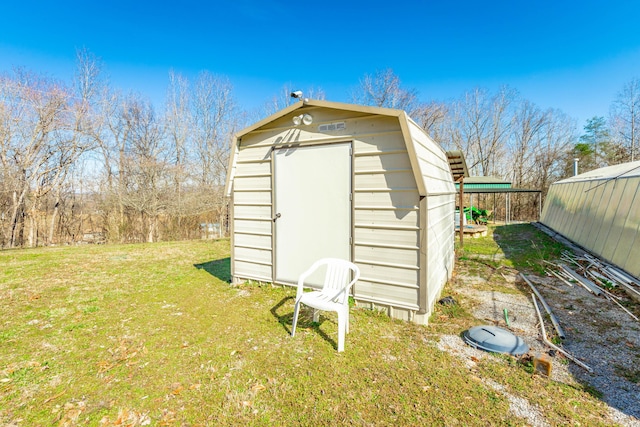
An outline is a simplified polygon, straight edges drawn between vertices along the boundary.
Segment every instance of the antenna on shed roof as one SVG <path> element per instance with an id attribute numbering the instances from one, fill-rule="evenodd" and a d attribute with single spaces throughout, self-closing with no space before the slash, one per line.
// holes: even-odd
<path id="1" fill-rule="evenodd" d="M 295 98 L 301 100 L 305 103 L 308 102 L 309 99 L 307 98 L 303 98 L 303 92 L 299 90 L 291 92 L 290 96 L 291 98 Z"/>

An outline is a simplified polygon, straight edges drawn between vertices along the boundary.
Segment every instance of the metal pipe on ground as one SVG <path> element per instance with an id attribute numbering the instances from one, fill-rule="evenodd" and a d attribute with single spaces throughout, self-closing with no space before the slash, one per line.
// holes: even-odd
<path id="1" fill-rule="evenodd" d="M 552 313 L 551 309 L 537 289 L 529 279 L 522 273 L 520 273 L 521 276 L 529 286 L 539 299 L 548 314 L 555 329 L 558 335 L 561 339 L 565 339 L 565 335 L 557 319 L 553 313 Z"/>
<path id="2" fill-rule="evenodd" d="M 616 295 L 612 294 L 605 289 L 604 282 L 603 282 L 595 275 L 591 272 L 587 270 L 587 271 L 584 272 L 591 277 L 594 281 L 599 290 L 603 292 L 606 296 L 619 300 L 621 300 L 621 298 Z"/>
<path id="3" fill-rule="evenodd" d="M 579 360 L 569 353 L 553 344 L 547 339 L 546 332 L 544 325 L 543 319 L 541 314 L 537 303 L 535 294 L 533 292 L 531 295 L 536 312 L 541 326 L 542 335 L 542 339 L 544 343 L 553 349 L 561 353 L 578 365 L 585 369 L 589 372 L 593 372 L 593 369 L 584 363 Z"/>
<path id="4" fill-rule="evenodd" d="M 621 270 L 610 265 L 608 265 L 603 269 L 619 278 L 619 280 L 620 280 L 628 284 L 632 284 L 639 285 L 638 280 Z"/>
<path id="5" fill-rule="evenodd" d="M 561 264 L 562 269 L 569 274 L 572 278 L 576 280 L 588 290 L 596 295 L 600 296 L 602 293 L 598 287 L 594 283 L 587 279 L 582 276 L 567 266 L 563 264 Z"/>
<path id="6" fill-rule="evenodd" d="M 573 284 L 572 284 L 567 280 L 562 277 L 554 271 L 552 270 L 548 270 L 548 269 L 544 271 L 546 271 L 551 274 L 553 275 L 562 281 L 566 284 L 571 287 L 573 287 Z"/>
<path id="7" fill-rule="evenodd" d="M 614 299 L 610 297 L 608 293 L 607 293 L 606 297 L 617 305 L 624 311 L 634 319 L 637 321 L 640 321 L 640 319 Z"/>

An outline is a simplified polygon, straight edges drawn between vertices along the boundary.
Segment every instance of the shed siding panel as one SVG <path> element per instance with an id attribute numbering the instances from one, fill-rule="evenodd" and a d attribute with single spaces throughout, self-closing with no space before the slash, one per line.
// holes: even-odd
<path id="1" fill-rule="evenodd" d="M 389 209 L 381 210 L 360 208 L 356 207 L 355 217 L 356 219 L 355 226 L 365 226 L 369 225 L 386 226 L 391 226 L 396 225 L 404 227 L 419 227 L 419 217 L 417 208 L 409 209 Z"/>
<path id="2" fill-rule="evenodd" d="M 270 159 L 271 153 L 271 146 L 257 146 L 251 147 L 246 144 L 244 140 L 243 140 L 239 149 L 237 162 L 238 164 L 237 168 L 239 168 L 241 164 L 245 163 L 262 161 L 266 161 Z"/>
<path id="3" fill-rule="evenodd" d="M 271 207 L 268 205 L 234 205 L 234 217 L 237 219 L 244 219 L 251 218 L 267 220 L 271 220 Z"/>
<path id="4" fill-rule="evenodd" d="M 391 263 L 408 266 L 410 268 L 414 268 L 419 265 L 419 251 L 416 249 L 406 249 L 383 247 L 375 247 L 363 245 L 355 245 L 354 251 L 356 263 Z"/>
<path id="5" fill-rule="evenodd" d="M 427 275 L 427 281 L 434 286 L 428 287 L 428 306 L 432 307 L 440 293 L 444 284 L 452 277 L 454 262 L 454 221 L 455 195 L 442 195 L 440 196 L 427 196 L 427 202 L 428 218 L 427 222 L 428 226 L 426 235 L 428 242 L 438 242 L 438 244 L 431 244 L 421 247 L 427 252 L 427 262 L 428 268 Z"/>
<path id="6" fill-rule="evenodd" d="M 235 177 L 234 184 L 236 191 L 251 190 L 271 190 L 271 181 L 270 176 L 265 176 L 261 177 Z"/>
<path id="7" fill-rule="evenodd" d="M 252 260 L 260 264 L 264 264 L 271 265 L 272 261 L 272 255 L 271 250 L 261 249 L 256 249 L 244 247 L 235 246 L 234 253 L 237 259 Z"/>
<path id="8" fill-rule="evenodd" d="M 273 247 L 272 246 L 271 236 L 264 236 L 251 234 L 235 233 L 234 236 L 234 246 L 237 247 L 241 246 L 248 247 L 269 249 Z"/>
<path id="9" fill-rule="evenodd" d="M 388 191 L 374 192 L 366 191 L 360 192 L 356 190 L 354 197 L 355 208 L 364 207 L 370 207 L 385 208 L 389 207 L 402 208 L 418 208 L 419 197 L 417 191 Z"/>
<path id="10" fill-rule="evenodd" d="M 234 219 L 234 229 L 236 233 L 254 234 L 267 235 L 271 234 L 272 227 L 272 221 L 266 221 L 244 220 Z"/>
<path id="11" fill-rule="evenodd" d="M 270 160 L 258 162 L 238 163 L 236 167 L 236 178 L 241 176 L 262 175 L 270 175 L 271 171 L 271 165 Z"/>
<path id="12" fill-rule="evenodd" d="M 413 246 L 419 246 L 419 235 L 418 231 L 395 230 L 366 228 L 356 227 L 355 230 L 354 243 L 364 246 L 367 243 L 372 243 L 392 245 Z"/>
<path id="13" fill-rule="evenodd" d="M 403 189 L 408 188 L 415 189 L 416 187 L 415 179 L 412 171 L 409 169 L 404 171 L 380 173 L 355 174 L 355 186 L 356 190 L 365 189 Z"/>
<path id="14" fill-rule="evenodd" d="M 416 309 L 418 308 L 416 302 L 418 298 L 418 289 L 407 288 L 381 284 L 367 281 L 366 279 L 360 279 L 356 285 L 356 299 L 360 297 L 365 300 L 373 300 L 390 305 L 394 305 L 407 306 Z"/>
<path id="15" fill-rule="evenodd" d="M 234 205 L 266 205 L 271 203 L 271 191 L 254 191 L 248 192 L 235 190 L 235 182 L 234 185 Z"/>
<path id="16" fill-rule="evenodd" d="M 418 287 L 418 273 L 417 269 L 405 268 L 402 266 L 395 267 L 372 264 L 359 263 L 361 274 L 364 280 L 368 279 L 372 280 L 385 282 L 390 281 L 400 283 L 409 287 Z"/>
<path id="17" fill-rule="evenodd" d="M 234 275 L 244 279 L 251 279 L 267 281 L 271 281 L 272 273 L 272 267 L 267 265 L 262 265 L 251 262 L 248 262 L 237 257 L 234 262 L 235 270 Z"/>
<path id="18" fill-rule="evenodd" d="M 411 170 L 411 164 L 407 154 L 400 152 L 381 153 L 376 155 L 360 155 L 356 152 L 355 163 L 355 171 L 382 171 L 405 170 Z"/>
<path id="19" fill-rule="evenodd" d="M 406 149 L 402 133 L 398 128 L 396 123 L 396 128 L 384 134 L 356 136 L 354 140 L 354 153 L 369 153 L 381 151 L 384 149 L 386 151 L 405 151 Z"/>
<path id="20" fill-rule="evenodd" d="M 363 281 L 370 281 L 383 284 L 388 283 L 396 283 L 402 286 L 388 285 L 392 288 L 403 288 L 418 289 L 418 271 L 397 267 L 391 267 L 369 264 L 363 264 L 361 263 L 357 265 L 360 267 L 360 273 Z M 406 301 L 416 305 L 417 300 L 412 301 Z"/>

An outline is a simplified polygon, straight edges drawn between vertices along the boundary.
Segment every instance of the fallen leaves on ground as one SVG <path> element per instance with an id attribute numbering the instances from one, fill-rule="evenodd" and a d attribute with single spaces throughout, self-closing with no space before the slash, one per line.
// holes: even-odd
<path id="1" fill-rule="evenodd" d="M 108 416 L 103 417 L 100 421 L 100 427 L 109 427 L 113 426 L 124 427 L 133 427 L 149 425 L 151 424 L 151 420 L 148 413 L 143 413 L 128 409 L 120 409 L 118 414 L 115 420 L 111 421 Z"/>

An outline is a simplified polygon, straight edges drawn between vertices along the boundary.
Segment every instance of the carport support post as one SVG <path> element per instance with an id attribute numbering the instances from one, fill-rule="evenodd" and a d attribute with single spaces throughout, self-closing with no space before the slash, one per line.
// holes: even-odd
<path id="1" fill-rule="evenodd" d="M 460 247 L 462 248 L 464 244 L 463 240 L 464 220 L 463 196 L 464 194 L 464 177 L 460 177 L 460 197 L 459 201 L 460 213 L 460 222 L 459 231 L 460 235 L 459 237 L 460 243 Z"/>
<path id="2" fill-rule="evenodd" d="M 541 192 L 539 192 L 538 195 L 538 221 L 542 220 L 541 219 L 542 208 L 541 201 Z"/>

